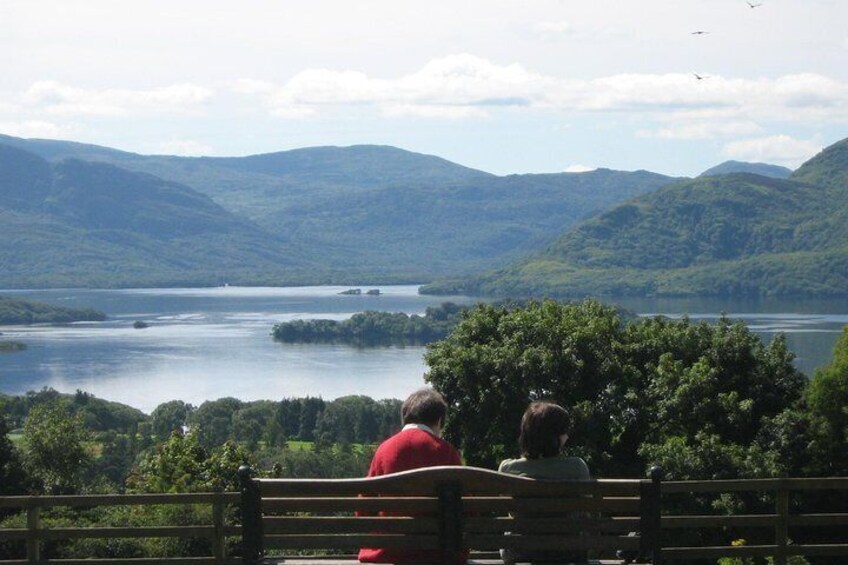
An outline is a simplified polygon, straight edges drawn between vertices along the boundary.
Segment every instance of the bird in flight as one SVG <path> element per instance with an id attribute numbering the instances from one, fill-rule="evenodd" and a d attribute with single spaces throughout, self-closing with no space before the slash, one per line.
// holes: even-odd
<path id="1" fill-rule="evenodd" d="M 702 30 L 698 30 L 696 31 L 691 32 L 692 35 L 701 35 L 708 34 L 711 32 Z"/>
<path id="2" fill-rule="evenodd" d="M 746 0 L 746 2 L 750 8 L 754 8 L 759 7 L 763 5 L 762 3 L 753 3 L 749 0 Z"/>
<path id="3" fill-rule="evenodd" d="M 694 77 L 698 80 L 703 80 L 709 78 L 707 75 L 700 75 L 697 73 L 693 73 Z"/>

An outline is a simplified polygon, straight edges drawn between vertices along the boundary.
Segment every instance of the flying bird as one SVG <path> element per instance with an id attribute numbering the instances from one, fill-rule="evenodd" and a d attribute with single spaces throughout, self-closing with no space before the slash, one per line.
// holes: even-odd
<path id="1" fill-rule="evenodd" d="M 694 77 L 698 80 L 703 80 L 709 78 L 709 76 L 705 75 L 700 75 L 697 73 L 693 73 Z"/>
<path id="2" fill-rule="evenodd" d="M 699 30 L 698 31 L 694 31 L 690 33 L 693 35 L 702 35 L 711 33 L 709 31 Z"/>
<path id="3" fill-rule="evenodd" d="M 749 0 L 746 0 L 746 2 L 750 8 L 754 8 L 759 7 L 763 5 L 762 3 L 753 3 Z"/>

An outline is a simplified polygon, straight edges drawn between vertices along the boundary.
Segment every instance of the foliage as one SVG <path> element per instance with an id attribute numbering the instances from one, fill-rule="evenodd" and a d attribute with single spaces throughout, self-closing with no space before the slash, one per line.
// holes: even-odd
<path id="1" fill-rule="evenodd" d="M 5 419 L 0 414 L 0 496 L 11 495 L 21 495 L 26 493 L 29 486 L 29 478 L 24 469 L 20 456 L 8 436 L 9 430 Z"/>
<path id="2" fill-rule="evenodd" d="M 80 491 L 86 467 L 90 464 L 92 457 L 86 446 L 91 434 L 85 429 L 83 418 L 80 414 L 72 414 L 64 402 L 38 404 L 30 411 L 25 422 L 23 432 L 23 450 L 24 462 L 31 475 L 38 483 L 38 491 L 55 494 L 72 494 Z"/>
<path id="3" fill-rule="evenodd" d="M 717 325 L 659 318 L 624 323 L 614 309 L 591 300 L 569 305 L 548 300 L 513 309 L 481 305 L 471 312 L 447 339 L 430 346 L 425 357 L 430 369 L 425 378 L 444 394 L 452 408 L 445 430 L 448 438 L 461 444 L 468 463 L 492 467 L 503 457 L 514 456 L 519 419 L 529 401 L 548 398 L 570 408 L 576 421 L 569 448 L 586 458 L 594 474 L 602 476 L 640 476 L 650 464 L 662 464 L 669 478 L 724 478 L 778 474 L 774 456 L 757 444 L 763 425 L 799 401 L 805 380 L 794 367 L 784 339 L 777 339 L 766 346 L 742 324 L 723 319 Z"/>
<path id="4" fill-rule="evenodd" d="M 367 311 L 355 314 L 349 319 L 343 321 L 327 320 L 298 320 L 276 324 L 271 331 L 274 339 L 281 342 L 342 342 L 362 346 L 390 345 L 395 344 L 406 345 L 425 344 L 444 338 L 459 320 L 465 308 L 450 302 L 446 302 L 437 307 L 427 307 L 424 317 L 413 314 Z"/>
<path id="5" fill-rule="evenodd" d="M 143 457 L 127 479 L 128 490 L 135 492 L 169 493 L 184 492 L 202 492 L 238 489 L 238 466 L 252 464 L 252 457 L 244 448 L 232 442 L 227 442 L 210 452 L 200 444 L 198 433 L 191 430 L 185 434 L 175 431 L 168 440 L 157 446 L 155 450 Z"/>
<path id="6" fill-rule="evenodd" d="M 848 475 L 848 398 L 848 326 L 846 326 L 834 349 L 832 362 L 827 366 L 817 371 L 809 386 L 806 397 L 809 408 L 812 453 L 816 471 L 825 476 Z"/>

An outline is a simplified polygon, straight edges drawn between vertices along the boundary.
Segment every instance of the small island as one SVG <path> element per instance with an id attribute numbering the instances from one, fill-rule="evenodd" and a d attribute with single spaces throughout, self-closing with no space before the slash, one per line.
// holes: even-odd
<path id="1" fill-rule="evenodd" d="M 19 352 L 23 351 L 27 349 L 27 345 L 25 343 L 14 341 L 0 341 L 0 353 L 12 353 Z"/>
<path id="2" fill-rule="evenodd" d="M 55 306 L 39 302 L 15 299 L 8 297 L 0 296 L 0 325 L 20 325 L 44 323 L 57 323 L 62 324 L 83 321 L 102 321 L 106 319 L 106 314 L 93 309 L 78 309 Z"/>
<path id="3" fill-rule="evenodd" d="M 367 311 L 356 314 L 347 320 L 341 321 L 319 319 L 305 320 L 298 320 L 276 324 L 272 330 L 273 340 L 286 343 L 301 343 L 340 342 L 362 347 L 369 346 L 402 345 L 423 345 L 443 339 L 457 324 L 468 307 L 446 302 L 437 307 L 428 307 L 424 316 L 385 312 Z"/>
<path id="4" fill-rule="evenodd" d="M 378 296 L 382 294 L 381 293 L 380 289 L 371 289 L 366 292 L 366 295 L 374 296 Z"/>
<path id="5" fill-rule="evenodd" d="M 133 328 L 136 329 L 144 329 L 149 327 L 149 324 L 141 320 L 136 320 L 133 324 Z"/>
<path id="6" fill-rule="evenodd" d="M 339 292 L 340 295 L 361 295 L 363 291 L 359 288 L 352 288 L 344 291 Z"/>

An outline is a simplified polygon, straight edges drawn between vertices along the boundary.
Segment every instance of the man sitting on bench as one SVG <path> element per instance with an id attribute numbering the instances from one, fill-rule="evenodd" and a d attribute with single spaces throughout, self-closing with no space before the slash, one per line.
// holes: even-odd
<path id="1" fill-rule="evenodd" d="M 462 465 L 460 455 L 453 445 L 441 438 L 441 432 L 447 411 L 447 404 L 441 394 L 430 388 L 424 388 L 413 393 L 403 402 L 401 410 L 402 430 L 382 443 L 376 451 L 369 469 L 368 476 L 372 477 L 424 467 L 448 465 Z M 362 548 L 359 553 L 360 562 L 379 563 L 427 563 L 436 562 L 440 559 L 431 552 L 423 551 L 413 552 L 383 548 Z"/>

